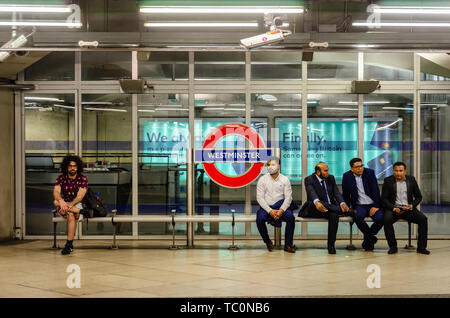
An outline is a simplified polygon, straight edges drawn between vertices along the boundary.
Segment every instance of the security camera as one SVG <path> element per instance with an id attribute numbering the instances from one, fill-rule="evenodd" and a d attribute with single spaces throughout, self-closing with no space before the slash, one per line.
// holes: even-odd
<path id="1" fill-rule="evenodd" d="M 283 24 L 282 17 L 278 16 L 273 16 L 273 14 L 267 13 L 264 16 L 265 25 L 270 27 L 270 31 L 259 35 L 248 38 L 242 39 L 240 41 L 240 45 L 245 48 L 248 49 L 257 47 L 269 44 L 283 41 L 285 37 L 290 35 L 293 33 L 288 30 L 281 30 L 277 28 Z"/>
<path id="2" fill-rule="evenodd" d="M 155 88 L 149 83 L 151 82 L 142 79 L 119 79 L 119 83 L 121 87 L 121 88 L 125 93 L 132 94 L 143 94 Z"/>
<path id="3" fill-rule="evenodd" d="M 13 38 L 2 46 L 1 48 L 9 48 L 7 49 L 14 48 L 18 48 L 24 46 L 27 42 L 27 36 L 24 35 L 20 35 L 19 37 Z M 10 52 L 6 51 L 2 51 L 4 52 L 0 52 L 0 62 L 4 62 L 3 61 L 10 56 Z"/>
<path id="4" fill-rule="evenodd" d="M 248 38 L 242 39 L 240 41 L 240 45 L 245 48 L 248 49 L 257 47 L 269 44 L 283 41 L 285 37 L 293 33 L 290 32 L 292 31 L 282 30 L 273 30 L 275 31 L 270 31 L 259 35 Z"/>

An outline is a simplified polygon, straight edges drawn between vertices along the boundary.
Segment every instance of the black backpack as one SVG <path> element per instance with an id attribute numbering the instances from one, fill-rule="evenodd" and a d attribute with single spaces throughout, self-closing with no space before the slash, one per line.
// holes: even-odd
<path id="1" fill-rule="evenodd" d="M 92 210 L 93 212 L 94 213 L 90 213 L 82 214 L 86 217 L 104 217 L 107 215 L 107 211 L 105 206 L 103 202 L 101 200 L 92 190 L 93 189 L 88 188 L 86 193 L 82 201 L 83 207 L 86 210 Z"/>

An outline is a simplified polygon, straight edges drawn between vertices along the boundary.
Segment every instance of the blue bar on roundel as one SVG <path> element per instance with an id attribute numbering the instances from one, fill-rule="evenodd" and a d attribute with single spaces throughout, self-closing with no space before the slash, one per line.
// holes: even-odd
<path id="1" fill-rule="evenodd" d="M 195 162 L 257 162 L 266 162 L 272 155 L 272 149 L 265 148 L 263 149 L 223 149 L 216 148 L 212 149 L 196 149 L 195 151 L 194 158 Z"/>

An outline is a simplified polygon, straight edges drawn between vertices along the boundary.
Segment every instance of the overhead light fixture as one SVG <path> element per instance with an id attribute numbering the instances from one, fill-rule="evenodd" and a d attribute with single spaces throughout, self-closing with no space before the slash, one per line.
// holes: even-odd
<path id="1" fill-rule="evenodd" d="M 268 94 L 262 94 L 257 96 L 257 99 L 261 99 L 268 102 L 274 102 L 278 100 L 278 98 L 272 95 Z"/>
<path id="2" fill-rule="evenodd" d="M 113 105 L 113 103 L 111 102 L 82 102 L 82 105 Z"/>
<path id="3" fill-rule="evenodd" d="M 165 13 L 171 14 L 178 13 L 189 14 L 187 13 L 196 14 L 206 14 L 210 13 L 225 14 L 252 14 L 267 13 L 290 14 L 296 14 L 303 13 L 304 11 L 303 7 L 229 7 L 225 6 L 203 7 L 183 7 L 179 6 L 167 7 L 154 7 L 144 6 L 140 8 L 140 13 L 159 13 L 157 14 Z"/>
<path id="4" fill-rule="evenodd" d="M 202 110 L 207 111 L 212 111 L 223 110 L 226 108 L 222 107 L 216 107 L 206 108 L 206 107 Z"/>
<path id="5" fill-rule="evenodd" d="M 127 110 L 123 109 L 104 108 L 95 108 L 85 107 L 84 110 L 102 111 L 121 112 L 127 112 Z"/>
<path id="6" fill-rule="evenodd" d="M 325 107 L 321 109 L 326 110 L 333 110 L 348 111 L 356 111 L 359 109 L 355 108 L 347 108 L 331 107 Z"/>
<path id="7" fill-rule="evenodd" d="M 0 5 L 0 12 L 18 12 L 45 13 L 68 13 L 72 12 L 71 8 L 66 6 L 62 6 L 42 5 Z"/>
<path id="8" fill-rule="evenodd" d="M 138 110 L 138 112 L 146 112 L 153 113 L 156 111 L 154 110 Z"/>
<path id="9" fill-rule="evenodd" d="M 409 111 L 413 110 L 413 107 L 382 107 L 382 109 L 387 110 L 396 110 Z"/>
<path id="10" fill-rule="evenodd" d="M 379 127 L 374 130 L 384 130 L 392 126 L 401 121 L 402 121 L 404 120 L 400 118 L 400 119 L 397 120 L 385 126 Z"/>
<path id="11" fill-rule="evenodd" d="M 354 26 L 381 27 L 385 26 L 392 27 L 450 27 L 450 23 L 442 22 L 430 23 L 432 22 L 381 22 L 377 23 L 361 22 L 355 22 L 351 24 Z"/>
<path id="12" fill-rule="evenodd" d="M 154 110 L 159 111 L 168 111 L 172 110 L 177 111 L 187 111 L 190 109 L 174 108 L 157 108 Z"/>
<path id="13" fill-rule="evenodd" d="M 258 23 L 254 22 L 199 22 L 148 22 L 143 24 L 146 27 L 258 27 Z"/>
<path id="14" fill-rule="evenodd" d="M 302 110 L 302 108 L 273 108 L 274 111 L 297 111 L 297 112 Z"/>
<path id="15" fill-rule="evenodd" d="M 382 13 L 405 14 L 450 14 L 450 8 L 448 7 L 395 7 L 393 6 L 391 7 L 375 6 L 373 10 L 374 13 Z"/>
<path id="16" fill-rule="evenodd" d="M 65 101 L 57 98 L 45 97 L 30 96 L 26 96 L 25 95 L 24 100 L 39 101 L 52 101 L 59 102 L 63 102 Z"/>
<path id="17" fill-rule="evenodd" d="M 78 28 L 82 26 L 82 22 L 54 22 L 46 21 L 48 22 L 32 21 L 18 21 L 14 22 L 10 21 L 0 21 L 0 26 L 40 26 L 61 27 L 74 27 Z"/>
<path id="18" fill-rule="evenodd" d="M 354 47 L 361 48 L 369 48 L 378 47 L 378 45 L 364 44 L 357 44 L 353 45 Z"/>
<path id="19" fill-rule="evenodd" d="M 364 105 L 377 104 L 388 104 L 391 102 L 387 101 L 364 101 L 363 103 Z M 340 101 L 337 103 L 341 104 L 348 105 L 358 105 L 358 102 L 356 101 Z"/>

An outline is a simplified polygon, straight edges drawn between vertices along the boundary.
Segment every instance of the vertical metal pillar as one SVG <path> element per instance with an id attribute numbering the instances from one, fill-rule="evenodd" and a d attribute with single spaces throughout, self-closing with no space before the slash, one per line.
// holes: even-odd
<path id="1" fill-rule="evenodd" d="M 193 154 L 195 144 L 194 143 L 194 131 L 195 99 L 194 72 L 194 52 L 190 51 L 189 54 L 189 100 L 189 147 L 187 150 L 187 215 L 192 217 L 195 213 L 195 195 L 194 191 L 195 181 L 195 176 Z M 187 222 L 187 247 L 189 248 L 194 246 L 194 222 Z"/>
<path id="2" fill-rule="evenodd" d="M 138 151 L 138 98 L 137 94 L 132 94 L 132 215 L 137 216 L 139 212 L 138 205 L 138 184 L 139 180 L 138 175 L 139 164 Z M 132 79 L 138 79 L 137 51 L 132 51 Z M 134 239 L 138 239 L 138 223 L 133 221 L 132 226 L 132 235 Z"/>

